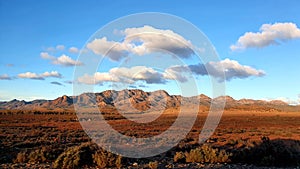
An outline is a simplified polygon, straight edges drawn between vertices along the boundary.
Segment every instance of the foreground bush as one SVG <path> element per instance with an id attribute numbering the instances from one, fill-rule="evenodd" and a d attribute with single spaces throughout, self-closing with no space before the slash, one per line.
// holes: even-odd
<path id="1" fill-rule="evenodd" d="M 85 143 L 79 146 L 73 147 L 72 147 L 67 150 L 60 155 L 55 161 L 53 165 L 54 168 L 60 168 L 67 169 L 78 168 L 83 166 L 90 165 L 93 163 L 92 155 L 97 149 L 97 145 L 91 144 L 89 143 Z"/>
<path id="2" fill-rule="evenodd" d="M 152 162 L 148 162 L 150 163 L 148 165 L 150 169 L 157 169 L 158 167 L 158 162 L 156 161 Z"/>
<path id="3" fill-rule="evenodd" d="M 53 145 L 55 146 L 49 145 L 51 146 L 46 146 L 40 147 L 37 149 L 27 150 L 29 149 L 22 150 L 15 156 L 13 162 L 16 163 L 39 163 L 52 162 L 63 152 L 63 148 L 58 148 L 60 147 Z"/>
<path id="4" fill-rule="evenodd" d="M 27 156 L 26 152 L 19 152 L 17 155 L 16 160 L 15 158 L 14 163 L 23 163 L 28 162 L 28 157 L 27 159 L 28 154 Z"/>
<path id="5" fill-rule="evenodd" d="M 112 153 L 106 151 L 100 148 L 95 144 L 89 143 L 85 143 L 81 145 L 73 147 L 70 148 L 61 154 L 55 161 L 52 168 L 67 169 L 83 168 L 86 166 L 94 166 L 99 168 L 114 167 L 120 168 L 122 165 L 122 161 L 121 156 L 116 155 Z"/>
<path id="6" fill-rule="evenodd" d="M 174 162 L 180 162 L 184 161 L 189 163 L 190 162 L 209 163 L 223 163 L 230 162 L 230 158 L 231 154 L 228 153 L 224 150 L 215 149 L 207 145 L 203 145 L 203 146 L 190 150 L 190 152 L 184 152 L 186 153 L 180 152 L 176 152 L 175 156 L 174 157 Z"/>
<path id="7" fill-rule="evenodd" d="M 118 156 L 110 152 L 104 151 L 101 149 L 97 151 L 96 152 L 93 156 L 94 163 L 100 168 L 113 167 L 121 168 L 122 164 L 122 157 L 120 156 Z"/>
<path id="8" fill-rule="evenodd" d="M 32 151 L 29 155 L 29 162 L 34 163 L 42 163 L 46 162 L 47 158 L 46 160 L 45 154 L 45 150 L 43 149 L 37 149 L 39 150 Z"/>
<path id="9" fill-rule="evenodd" d="M 180 151 L 181 152 L 176 152 L 176 153 L 174 157 L 174 162 L 178 162 L 181 163 L 185 162 L 185 158 L 186 158 L 184 153 Z"/>
<path id="10" fill-rule="evenodd" d="M 19 152 L 14 160 L 15 163 L 28 163 L 26 162 L 33 163 L 41 163 L 50 162 L 57 158 L 58 154 L 52 149 L 51 148 L 53 147 L 41 147 L 41 148 L 29 151 L 27 150 Z M 59 150 L 56 149 L 58 152 L 59 154 Z"/>

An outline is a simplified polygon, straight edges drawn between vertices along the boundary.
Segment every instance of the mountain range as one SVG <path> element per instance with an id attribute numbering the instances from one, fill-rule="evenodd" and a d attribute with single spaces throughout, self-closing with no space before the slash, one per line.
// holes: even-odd
<path id="1" fill-rule="evenodd" d="M 163 107 L 167 108 L 172 107 L 178 107 L 184 104 L 193 105 L 200 105 L 203 109 L 208 110 L 211 104 L 218 104 L 225 100 L 226 101 L 225 108 L 227 110 L 241 109 L 246 110 L 273 111 L 300 111 L 300 106 L 292 106 L 282 101 L 278 100 L 268 101 L 262 100 L 244 99 L 236 100 L 229 96 L 221 96 L 214 99 L 202 94 L 198 96 L 189 97 L 185 97 L 178 95 L 169 95 L 165 90 L 159 90 L 151 92 L 147 92 L 137 89 L 133 89 L 131 90 L 124 90 L 118 91 L 112 90 L 108 90 L 98 93 L 86 93 L 76 96 L 68 96 L 64 95 L 53 100 L 39 100 L 27 101 L 14 99 L 14 100 L 4 102 L 0 102 L 0 110 L 40 110 L 45 111 L 62 110 L 66 110 L 70 111 L 74 110 L 74 104 L 75 104 L 81 107 L 116 107 L 127 110 L 129 111 L 130 107 L 141 111 L 145 111 L 151 108 L 155 108 L 159 109 Z"/>

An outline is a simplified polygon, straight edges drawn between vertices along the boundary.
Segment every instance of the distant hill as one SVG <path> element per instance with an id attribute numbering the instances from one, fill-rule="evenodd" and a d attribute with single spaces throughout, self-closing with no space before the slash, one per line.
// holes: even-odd
<path id="1" fill-rule="evenodd" d="M 218 104 L 225 100 L 226 102 L 225 110 L 234 110 L 238 109 L 245 110 L 272 111 L 300 111 L 300 106 L 292 106 L 282 101 L 278 100 L 269 101 L 248 99 L 236 100 L 229 96 L 222 96 L 214 99 L 202 94 L 198 96 L 189 97 L 185 97 L 178 95 L 169 95 L 166 91 L 162 90 L 147 92 L 137 89 L 133 89 L 131 90 L 124 90 L 118 91 L 112 90 L 108 90 L 98 93 L 84 93 L 78 96 L 61 96 L 54 100 L 45 100 L 21 101 L 16 99 L 6 102 L 0 102 L 0 110 L 38 110 L 42 111 L 59 110 L 63 110 L 74 111 L 74 104 L 83 107 L 98 107 L 102 108 L 109 107 L 118 107 L 118 109 L 122 109 L 130 111 L 138 110 L 139 111 L 145 111 L 151 108 L 151 110 L 165 108 L 178 107 L 182 105 L 196 105 L 200 103 L 200 107 L 206 110 L 208 110 L 211 104 Z"/>

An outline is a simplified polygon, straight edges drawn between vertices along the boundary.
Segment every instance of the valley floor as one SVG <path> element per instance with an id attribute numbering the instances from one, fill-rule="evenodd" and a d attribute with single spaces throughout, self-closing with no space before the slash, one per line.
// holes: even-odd
<path id="1" fill-rule="evenodd" d="M 82 129 L 75 114 L 66 112 L 50 113 L 30 113 L 26 112 L 12 113 L 2 112 L 0 116 L 0 168 L 49 168 L 59 155 L 69 148 L 78 146 L 91 140 Z M 291 152 L 292 157 L 300 157 L 300 112 L 268 112 L 242 111 L 238 110 L 234 111 L 230 111 L 226 110 L 223 115 L 219 124 L 213 135 L 205 143 L 212 147 L 231 153 L 235 156 L 246 152 L 253 153 L 263 146 L 275 145 L 279 145 Z M 149 161 L 158 161 L 158 168 L 244 168 L 270 168 L 268 167 L 255 167 L 265 164 L 253 164 L 245 159 L 233 158 L 230 164 L 211 164 L 176 162 L 173 159 L 175 152 L 188 152 L 192 149 L 200 146 L 197 145 L 199 133 L 207 116 L 206 112 L 198 113 L 198 117 L 193 128 L 186 138 L 180 142 L 178 146 L 167 155 L 162 158 L 153 157 L 145 160 L 136 162 L 143 168 L 147 166 Z M 130 136 L 145 137 L 158 134 L 169 127 L 176 119 L 176 115 L 168 114 L 153 122 L 151 126 L 132 126 L 126 119 L 113 118 L 108 122 L 117 130 L 121 133 Z M 40 159 L 31 155 L 34 152 L 41 152 L 47 152 L 44 159 Z M 127 159 L 123 166 L 132 167 L 133 159 Z M 161 159 L 169 159 L 167 163 Z M 130 127 L 136 128 L 133 130 L 129 130 Z M 19 156 L 23 153 L 26 157 Z M 267 162 L 266 165 L 273 164 Z"/>

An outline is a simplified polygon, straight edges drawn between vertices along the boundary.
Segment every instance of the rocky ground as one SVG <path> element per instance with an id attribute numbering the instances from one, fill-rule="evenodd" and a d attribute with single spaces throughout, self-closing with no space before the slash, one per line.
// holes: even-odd
<path id="1" fill-rule="evenodd" d="M 189 164 L 166 164 L 168 165 L 163 164 L 159 164 L 158 169 L 170 168 L 179 169 L 207 169 L 211 168 L 222 169 L 281 169 L 277 167 L 264 167 L 252 165 L 244 164 L 207 164 L 195 163 L 191 163 Z M 35 169 L 52 169 L 51 164 L 36 164 L 24 163 L 20 163 L 18 164 L 0 164 L 0 168 L 5 169 L 28 169 L 26 168 Z M 149 168 L 147 164 L 143 165 L 133 164 L 134 165 L 124 167 L 124 168 L 133 169 L 145 169 Z M 296 167 L 291 167 L 288 169 L 300 169 L 300 166 Z M 86 169 L 93 169 L 93 167 L 89 167 Z"/>

